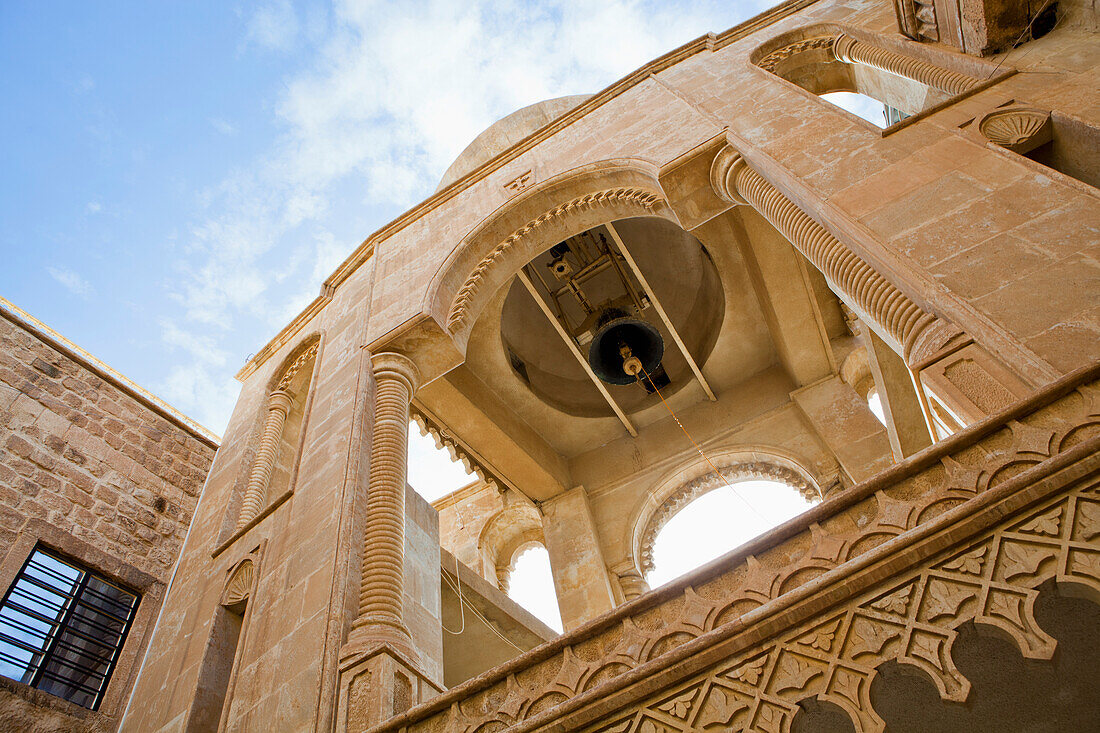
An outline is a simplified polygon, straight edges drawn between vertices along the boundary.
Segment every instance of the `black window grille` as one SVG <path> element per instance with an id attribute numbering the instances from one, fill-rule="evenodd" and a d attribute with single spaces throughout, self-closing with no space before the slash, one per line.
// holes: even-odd
<path id="1" fill-rule="evenodd" d="M 0 604 L 0 674 L 93 710 L 99 705 L 137 608 L 139 596 L 97 574 L 39 546 L 31 554 Z"/>

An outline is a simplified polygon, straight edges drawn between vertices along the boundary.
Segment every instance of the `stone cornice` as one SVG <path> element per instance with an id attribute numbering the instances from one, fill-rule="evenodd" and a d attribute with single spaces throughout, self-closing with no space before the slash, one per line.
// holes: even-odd
<path id="1" fill-rule="evenodd" d="M 472 186 L 493 172 L 501 168 L 586 115 L 641 83 L 651 76 L 665 70 L 698 53 L 719 50 L 814 4 L 818 0 L 788 0 L 719 34 L 708 33 L 648 63 L 599 92 L 569 112 L 551 122 L 446 187 L 441 189 L 367 237 L 324 282 L 320 295 L 245 364 L 235 377 L 242 382 L 327 304 L 336 288 L 374 254 L 376 247 L 389 237 Z"/>
<path id="2" fill-rule="evenodd" d="M 100 360 L 4 298 L 0 296 L 0 316 L 8 320 L 108 382 L 142 404 L 192 435 L 197 439 L 216 450 L 219 446 L 221 438 L 212 431 L 195 421 Z"/>

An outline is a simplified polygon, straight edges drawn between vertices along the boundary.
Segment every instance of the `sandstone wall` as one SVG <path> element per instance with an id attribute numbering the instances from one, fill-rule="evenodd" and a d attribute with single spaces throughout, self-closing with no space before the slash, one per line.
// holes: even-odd
<path id="1" fill-rule="evenodd" d="M 20 313 L 0 304 L 0 584 L 8 588 L 37 542 L 63 553 L 143 594 L 138 613 L 99 711 L 91 712 L 17 682 L 5 681 L 0 691 L 0 726 L 7 730 L 31 729 L 32 719 L 54 720 L 59 729 L 114 729 L 131 685 L 134 663 L 146 643 L 217 446 L 211 435 L 184 421 L 86 355 Z"/>

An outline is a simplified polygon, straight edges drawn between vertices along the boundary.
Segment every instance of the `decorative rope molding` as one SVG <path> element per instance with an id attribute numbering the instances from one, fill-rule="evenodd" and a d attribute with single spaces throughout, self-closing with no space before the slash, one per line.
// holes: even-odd
<path id="1" fill-rule="evenodd" d="M 770 52 L 757 62 L 757 66 L 775 74 L 775 68 L 781 61 L 806 51 L 818 49 L 831 49 L 838 37 L 834 35 L 803 39 Z"/>
<path id="2" fill-rule="evenodd" d="M 720 467 L 721 475 L 710 472 L 682 485 L 669 495 L 648 519 L 640 540 L 638 563 L 644 573 L 654 570 L 653 551 L 655 539 L 659 532 L 681 509 L 706 493 L 732 483 L 748 480 L 764 480 L 782 483 L 797 491 L 809 502 L 821 499 L 818 489 L 809 481 L 795 470 L 763 460 Z"/>
<path id="3" fill-rule="evenodd" d="M 962 330 L 924 311 L 867 263 L 856 255 L 747 164 L 737 151 L 727 148 L 719 153 L 712 166 L 711 181 L 718 195 L 735 204 L 749 204 L 775 226 L 832 284 L 838 295 L 854 310 L 871 318 L 896 345 L 908 363 L 912 365 L 914 348 L 920 340 L 922 354 L 961 335 Z M 933 344 L 926 343 L 926 331 L 935 335 Z"/>
<path id="4" fill-rule="evenodd" d="M 470 304 L 480 288 L 485 274 L 518 242 L 546 223 L 561 216 L 582 210 L 609 206 L 620 203 L 632 203 L 650 212 L 663 198 L 655 192 L 632 188 L 616 188 L 585 195 L 562 204 L 544 213 L 517 230 L 500 243 L 482 259 L 467 278 L 452 302 L 448 317 L 447 326 L 450 333 L 457 333 L 466 323 Z"/>
<path id="5" fill-rule="evenodd" d="M 288 390 L 291 383 L 304 364 L 316 355 L 319 345 L 319 341 L 317 341 L 299 355 L 295 360 L 286 370 L 277 385 L 276 389 L 281 390 Z"/>

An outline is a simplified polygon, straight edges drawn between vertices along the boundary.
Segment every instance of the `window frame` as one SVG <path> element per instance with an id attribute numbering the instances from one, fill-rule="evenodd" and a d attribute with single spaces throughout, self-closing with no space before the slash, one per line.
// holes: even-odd
<path id="1" fill-rule="evenodd" d="M 31 660 L 25 664 L 22 677 L 16 681 L 89 710 L 97 711 L 102 703 L 141 604 L 142 594 L 116 581 L 84 563 L 68 557 L 38 541 L 26 557 L 19 571 L 7 588 L 0 603 L 0 610 L 10 608 L 25 616 L 39 615 L 41 623 L 49 628 L 43 632 L 42 646 L 35 651 L 11 637 L 16 644 L 31 653 Z M 74 660 L 63 660 L 60 650 L 66 634 L 87 638 L 94 644 L 109 650 L 102 675 L 92 672 L 101 679 L 97 688 L 84 683 L 50 670 L 51 663 L 56 661 L 76 671 L 92 671 L 79 666 Z M 24 581 L 64 599 L 57 610 L 57 617 L 51 623 L 31 608 L 22 605 L 16 606 L 11 597 Z M 31 566 L 40 555 L 74 569 L 78 574 L 68 589 L 51 585 L 30 573 Z M 85 599 L 92 595 L 103 595 L 90 586 L 92 579 L 111 586 L 133 598 L 124 618 L 101 606 L 95 606 Z M 82 620 L 87 626 L 95 623 L 78 612 L 81 607 L 102 615 L 109 615 L 122 625 L 113 644 L 94 637 L 76 628 Z M 43 680 L 51 680 L 68 686 L 74 691 L 72 697 L 43 688 Z M 92 696 L 90 704 L 76 701 L 80 693 Z"/>
<path id="2" fill-rule="evenodd" d="M 125 641 L 121 648 L 110 680 L 106 685 L 98 709 L 94 711 L 11 678 L 0 676 L 0 704 L 11 698 L 22 698 L 31 706 L 22 718 L 13 718 L 16 722 L 35 720 L 29 713 L 34 709 L 51 708 L 76 720 L 93 719 L 108 719 L 117 722 L 121 717 L 138 668 L 153 632 L 157 616 L 162 606 L 170 569 L 164 572 L 163 579 L 130 564 L 125 553 L 121 555 L 105 551 L 42 519 L 34 517 L 27 519 L 14 543 L 0 562 L 0 588 L 6 589 L 14 583 L 24 563 L 37 545 L 42 545 L 57 553 L 92 569 L 113 583 L 134 590 L 142 596 Z"/>

